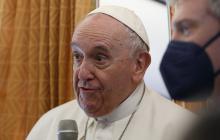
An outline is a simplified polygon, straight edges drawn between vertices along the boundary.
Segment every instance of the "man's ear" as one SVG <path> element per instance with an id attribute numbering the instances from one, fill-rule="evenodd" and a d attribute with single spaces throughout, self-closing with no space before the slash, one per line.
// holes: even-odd
<path id="1" fill-rule="evenodd" d="M 134 82 L 135 82 L 139 83 L 143 78 L 146 70 L 150 64 L 151 62 L 151 57 L 149 53 L 147 52 L 140 52 L 135 56 L 134 60 L 135 58 L 135 65 L 134 69 L 133 78 Z"/>

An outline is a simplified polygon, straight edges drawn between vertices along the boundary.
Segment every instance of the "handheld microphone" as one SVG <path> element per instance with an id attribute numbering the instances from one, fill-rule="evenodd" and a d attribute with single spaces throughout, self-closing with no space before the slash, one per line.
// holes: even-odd
<path id="1" fill-rule="evenodd" d="M 58 140 L 77 140 L 78 136 L 78 130 L 77 125 L 75 120 L 61 120 L 59 123 L 57 135 L 58 135 Z"/>

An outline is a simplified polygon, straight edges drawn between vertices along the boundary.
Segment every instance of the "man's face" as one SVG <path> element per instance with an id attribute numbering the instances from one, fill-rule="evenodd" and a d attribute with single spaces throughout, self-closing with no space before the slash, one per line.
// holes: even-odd
<path id="1" fill-rule="evenodd" d="M 97 14 L 88 17 L 81 23 L 79 27 L 75 30 L 72 41 L 72 47 L 74 59 L 74 85 L 78 102 L 81 107 L 88 115 L 92 117 L 96 117 L 105 115 L 109 113 L 128 97 L 132 92 L 136 86 L 133 80 L 132 76 L 135 64 L 135 60 L 131 59 L 130 52 L 127 41 L 127 36 L 124 25 L 123 25 L 114 19 L 106 15 L 102 14 Z"/>
<path id="2" fill-rule="evenodd" d="M 173 19 L 172 30 L 173 31 L 172 35 L 172 39 L 175 40 L 191 42 L 197 43 L 198 45 L 202 46 L 213 36 L 220 30 L 219 27 L 219 22 L 215 16 L 211 14 L 211 13 L 208 7 L 208 0 L 179 0 L 179 3 L 176 5 Z"/>

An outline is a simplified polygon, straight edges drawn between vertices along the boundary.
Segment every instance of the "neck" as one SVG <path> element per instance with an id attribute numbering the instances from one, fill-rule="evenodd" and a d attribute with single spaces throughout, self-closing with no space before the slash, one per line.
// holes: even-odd
<path id="1" fill-rule="evenodd" d="M 96 118 L 97 121 L 102 122 L 111 123 L 115 121 L 119 120 L 130 115 L 131 114 L 136 111 L 143 96 L 144 92 L 144 82 L 142 81 L 136 88 L 128 98 L 123 102 L 115 109 L 110 113 L 106 115 L 99 117 Z"/>

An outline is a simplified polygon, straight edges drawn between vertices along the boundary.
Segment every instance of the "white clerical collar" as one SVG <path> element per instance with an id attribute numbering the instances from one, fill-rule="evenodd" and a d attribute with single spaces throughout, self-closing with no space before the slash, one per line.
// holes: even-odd
<path id="1" fill-rule="evenodd" d="M 124 101 L 115 109 L 110 113 L 104 116 L 102 116 L 95 119 L 99 122 L 107 123 L 111 123 L 115 121 L 119 120 L 128 116 L 132 114 L 138 108 L 139 102 L 141 99 L 143 95 L 142 96 L 144 89 L 144 81 L 142 81 L 133 92 L 128 98 Z"/>

